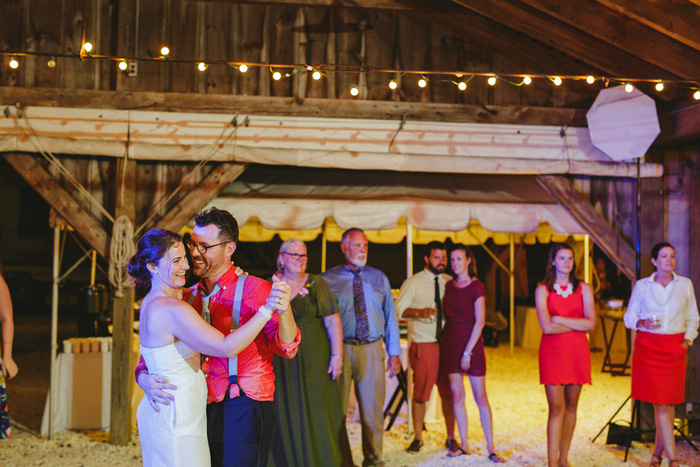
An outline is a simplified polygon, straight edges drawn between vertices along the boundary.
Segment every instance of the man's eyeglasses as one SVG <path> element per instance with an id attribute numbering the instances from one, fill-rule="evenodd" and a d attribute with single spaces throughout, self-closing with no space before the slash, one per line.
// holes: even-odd
<path id="1" fill-rule="evenodd" d="M 308 259 L 308 255 L 307 254 L 303 254 L 293 253 L 284 252 L 285 255 L 289 255 L 295 261 L 300 259 L 302 260 L 306 260 Z"/>
<path id="2" fill-rule="evenodd" d="M 199 252 L 201 254 L 206 254 L 207 250 L 211 248 L 229 243 L 231 243 L 230 241 L 222 242 L 218 244 L 212 245 L 210 245 L 198 244 L 192 241 L 187 241 L 186 245 L 190 251 L 192 251 L 196 248 Z"/>

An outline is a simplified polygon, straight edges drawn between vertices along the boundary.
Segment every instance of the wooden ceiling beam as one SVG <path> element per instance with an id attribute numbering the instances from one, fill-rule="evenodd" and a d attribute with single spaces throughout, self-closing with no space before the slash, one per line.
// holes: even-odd
<path id="1" fill-rule="evenodd" d="M 453 0 L 465 7 L 536 39 L 550 46 L 582 61 L 612 76 L 631 76 L 645 78 L 654 78 L 673 79 L 679 77 L 659 66 L 658 67 L 598 38 L 570 26 L 536 9 L 511 0 L 491 0 L 487 2 L 479 0 Z M 464 24 L 463 28 L 468 28 L 469 24 Z"/>
<path id="2" fill-rule="evenodd" d="M 0 105 L 10 105 L 60 107 L 207 113 L 220 113 L 229 114 L 234 110 L 240 114 L 271 115 L 310 117 L 377 119 L 407 120 L 465 123 L 548 125 L 580 127 L 586 127 L 586 109 L 449 104 L 383 101 L 335 100 L 331 99 L 311 98 L 300 100 L 294 98 L 180 93 L 124 92 L 66 89 L 52 89 L 0 87 Z"/>
<path id="3" fill-rule="evenodd" d="M 634 249 L 591 204 L 569 181 L 566 177 L 559 175 L 536 175 L 535 178 L 542 187 L 563 207 L 572 215 L 607 255 L 623 272 L 630 280 L 634 281 L 636 277 L 636 254 Z"/>
<path id="4" fill-rule="evenodd" d="M 91 214 L 87 212 L 55 181 L 53 176 L 38 163 L 36 158 L 28 154 L 18 153 L 5 153 L 4 157 L 38 194 L 42 196 L 75 230 L 104 259 L 109 259 L 110 236 Z"/>
<path id="5" fill-rule="evenodd" d="M 189 221 L 194 215 L 200 211 L 226 187 L 243 173 L 249 164 L 239 163 L 221 163 L 214 169 L 200 182 L 189 189 L 186 195 L 161 218 L 153 221 L 151 226 L 142 230 L 145 231 L 156 226 L 173 231 L 177 231 Z"/>
<path id="6" fill-rule="evenodd" d="M 650 1 L 628 0 L 595 0 L 600 4 L 672 38 L 700 51 L 700 29 L 697 25 L 700 21 L 700 9 L 690 4 L 682 4 L 675 0 L 658 0 Z"/>
<path id="7" fill-rule="evenodd" d="M 203 2 L 212 2 L 234 4 L 269 5 L 296 6 L 302 7 L 345 8 L 384 10 L 404 11 L 457 12 L 461 9 L 455 6 L 452 2 L 445 0 L 432 0 L 428 2 L 405 0 L 271 0 L 193 0 Z"/>
<path id="8" fill-rule="evenodd" d="M 668 71 L 684 79 L 697 79 L 700 72 L 700 52 L 649 27 L 597 3 L 596 0 L 578 0 L 574 2 L 564 2 L 557 0 L 509 0 L 510 3 L 523 3 L 588 34 L 608 43 L 608 47 L 617 47 L 644 60 Z M 565 35 L 560 38 L 562 47 L 568 39 Z M 596 53 L 605 54 L 605 48 L 600 49 L 595 47 Z"/>

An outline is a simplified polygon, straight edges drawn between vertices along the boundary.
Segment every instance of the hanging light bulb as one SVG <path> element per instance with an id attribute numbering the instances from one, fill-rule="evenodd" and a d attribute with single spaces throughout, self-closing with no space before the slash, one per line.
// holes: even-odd
<path id="1" fill-rule="evenodd" d="M 694 99 L 696 100 L 700 100 L 700 90 L 697 90 L 693 95 Z"/>
<path id="2" fill-rule="evenodd" d="M 425 78 L 421 78 L 418 82 L 418 86 L 421 88 L 425 88 L 427 85 L 427 80 Z"/>
<path id="3" fill-rule="evenodd" d="M 529 76 L 525 76 L 523 79 L 523 84 L 528 85 L 530 85 L 532 81 L 532 80 Z"/>
<path id="4" fill-rule="evenodd" d="M 559 76 L 553 78 L 553 83 L 557 86 L 561 85 L 562 84 L 562 80 Z"/>
<path id="5" fill-rule="evenodd" d="M 321 76 L 322 76 L 320 72 L 318 71 L 314 71 L 312 75 L 312 78 L 315 80 L 320 80 Z"/>
<path id="6" fill-rule="evenodd" d="M 170 53 L 170 49 L 166 46 L 162 46 L 160 50 L 161 57 L 162 56 L 168 56 Z"/>
<path id="7" fill-rule="evenodd" d="M 53 57 L 51 57 L 47 62 L 47 66 L 50 68 L 55 68 L 56 64 L 55 58 Z"/>
<path id="8" fill-rule="evenodd" d="M 118 65 L 118 68 L 123 71 L 126 71 L 128 67 L 128 62 L 125 60 L 121 60 Z"/>
<path id="9" fill-rule="evenodd" d="M 396 81 L 395 80 L 391 80 L 388 85 L 391 90 L 393 90 L 397 89 L 398 85 Z"/>
<path id="10" fill-rule="evenodd" d="M 12 57 L 9 63 L 10 68 L 15 69 L 16 69 L 19 67 L 19 63 L 15 57 Z"/>
<path id="11" fill-rule="evenodd" d="M 199 71 L 204 72 L 208 67 L 208 66 L 205 62 L 202 62 L 198 63 L 197 67 Z"/>
<path id="12" fill-rule="evenodd" d="M 358 96 L 359 94 L 359 88 L 358 90 L 357 86 L 352 86 L 350 90 L 350 94 L 353 96 Z"/>
<path id="13" fill-rule="evenodd" d="M 83 49 L 86 53 L 90 53 L 93 49 L 93 47 L 92 43 L 88 42 L 85 42 L 83 45 Z"/>
<path id="14" fill-rule="evenodd" d="M 497 80 L 495 76 L 492 76 L 488 78 L 487 82 L 490 86 L 494 86 L 496 84 Z"/>
<path id="15" fill-rule="evenodd" d="M 659 92 L 663 91 L 664 87 L 664 86 L 663 82 L 660 82 L 655 85 L 655 89 Z"/>
<path id="16" fill-rule="evenodd" d="M 624 88 L 627 93 L 631 93 L 634 89 L 634 86 L 632 84 L 628 83 L 627 83 Z"/>
<path id="17" fill-rule="evenodd" d="M 248 70 L 248 66 L 245 64 L 241 64 L 239 67 L 239 71 L 242 73 L 246 73 Z"/>
<path id="18" fill-rule="evenodd" d="M 595 82 L 595 78 L 594 77 L 589 75 L 586 79 L 586 82 L 589 84 L 593 84 Z"/>
<path id="19" fill-rule="evenodd" d="M 458 89 L 461 91 L 465 91 L 467 88 L 467 84 L 463 81 L 462 81 L 458 83 Z"/>
<path id="20" fill-rule="evenodd" d="M 282 76 L 280 72 L 275 71 L 272 76 L 274 80 L 278 81 L 279 80 L 280 80 Z"/>

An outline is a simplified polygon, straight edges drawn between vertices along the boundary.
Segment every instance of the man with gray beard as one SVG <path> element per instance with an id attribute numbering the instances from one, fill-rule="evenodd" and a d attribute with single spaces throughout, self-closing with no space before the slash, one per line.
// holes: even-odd
<path id="1" fill-rule="evenodd" d="M 347 410 L 351 383 L 353 383 L 359 406 L 362 428 L 363 466 L 384 465 L 382 458 L 383 420 L 383 407 L 385 396 L 385 353 L 382 339 L 384 338 L 389 355 L 387 371 L 392 378 L 401 369 L 399 331 L 391 288 L 386 275 L 377 269 L 367 266 L 368 242 L 365 234 L 361 229 L 351 228 L 342 234 L 341 249 L 345 256 L 345 263 L 321 274 L 333 292 L 339 305 L 343 329 L 344 355 L 341 390 L 343 409 Z"/>

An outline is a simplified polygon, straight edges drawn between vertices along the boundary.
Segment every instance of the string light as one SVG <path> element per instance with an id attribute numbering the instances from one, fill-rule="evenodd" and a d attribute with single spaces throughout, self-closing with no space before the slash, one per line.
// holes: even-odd
<path id="1" fill-rule="evenodd" d="M 353 96 L 358 96 L 359 94 L 359 88 L 358 90 L 357 86 L 352 86 L 350 90 L 350 94 Z"/>
<path id="2" fill-rule="evenodd" d="M 312 78 L 315 80 L 319 80 L 321 77 L 322 76 L 320 72 L 318 71 L 314 71 L 312 75 Z"/>
<path id="3" fill-rule="evenodd" d="M 275 71 L 272 76 L 274 80 L 278 81 L 279 80 L 280 80 L 282 76 L 280 72 Z"/>
<path id="4" fill-rule="evenodd" d="M 528 76 L 525 76 L 523 79 L 523 84 L 528 85 L 530 85 L 532 83 L 532 79 Z"/>
<path id="5" fill-rule="evenodd" d="M 55 68 L 56 64 L 56 62 L 54 58 L 52 56 L 47 62 L 47 67 L 51 68 Z"/>
<path id="6" fill-rule="evenodd" d="M 595 78 L 593 76 L 589 75 L 586 79 L 586 82 L 589 84 L 593 84 L 595 82 Z"/>
<path id="7" fill-rule="evenodd" d="M 208 67 L 208 65 L 204 62 L 199 62 L 197 66 L 197 67 L 200 72 L 204 72 Z"/>
<path id="8" fill-rule="evenodd" d="M 170 53 L 170 49 L 166 46 L 162 46 L 160 50 L 160 55 L 164 57 L 169 55 Z"/>
<path id="9" fill-rule="evenodd" d="M 83 45 L 82 49 L 87 53 L 89 54 L 93 49 L 93 47 L 92 43 L 88 42 L 85 42 Z"/>
<path id="10" fill-rule="evenodd" d="M 556 86 L 558 86 L 562 84 L 562 79 L 559 77 L 557 76 L 553 78 L 552 81 Z"/>
<path id="11" fill-rule="evenodd" d="M 460 81 L 457 86 L 460 91 L 465 91 L 467 89 L 467 85 L 464 81 Z"/>
<path id="12" fill-rule="evenodd" d="M 396 81 L 395 80 L 391 80 L 388 85 L 391 90 L 393 90 L 397 89 L 398 85 Z"/>
<path id="13" fill-rule="evenodd" d="M 700 90 L 695 90 L 697 91 L 693 94 L 693 98 L 696 100 L 700 100 Z"/>
<path id="14" fill-rule="evenodd" d="M 241 64 L 238 68 L 241 73 L 246 73 L 248 70 L 248 66 L 245 64 Z"/>
<path id="15" fill-rule="evenodd" d="M 663 91 L 664 87 L 664 86 L 663 82 L 660 82 L 655 85 L 655 86 L 656 91 L 660 92 Z"/>
<path id="16" fill-rule="evenodd" d="M 120 70 L 125 71 L 126 71 L 128 67 L 128 62 L 125 60 L 123 60 L 119 62 L 118 67 Z"/>
<path id="17" fill-rule="evenodd" d="M 425 88 L 427 85 L 427 80 L 425 78 L 421 78 L 418 82 L 418 86 L 421 88 Z"/>
<path id="18" fill-rule="evenodd" d="M 10 68 L 15 69 L 16 69 L 19 67 L 19 63 L 15 57 L 12 57 L 9 63 Z"/>
<path id="19" fill-rule="evenodd" d="M 496 84 L 497 80 L 495 76 L 490 76 L 487 81 L 490 86 L 494 86 Z"/>
<path id="20" fill-rule="evenodd" d="M 632 84 L 628 83 L 627 83 L 624 88 L 627 93 L 631 93 L 634 89 L 634 86 Z"/>

